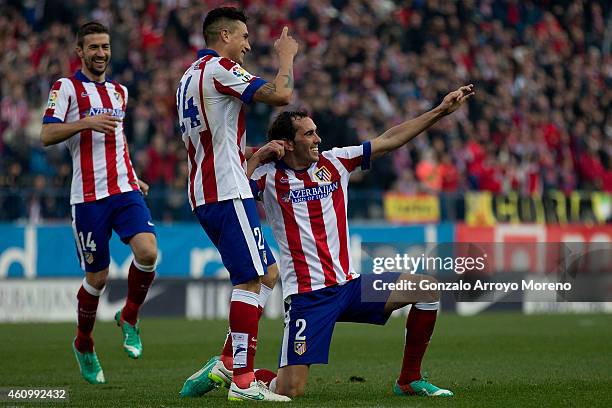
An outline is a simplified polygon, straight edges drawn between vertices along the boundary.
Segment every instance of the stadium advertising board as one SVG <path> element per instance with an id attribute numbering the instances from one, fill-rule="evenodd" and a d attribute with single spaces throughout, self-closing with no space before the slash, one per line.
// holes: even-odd
<path id="1" fill-rule="evenodd" d="M 405 226 L 384 224 L 378 225 L 355 224 L 351 229 L 351 251 L 357 273 L 373 273 L 372 260 L 368 256 L 368 245 L 374 244 L 388 248 L 400 244 L 410 246 L 409 254 L 431 254 L 432 248 L 440 256 L 474 255 L 474 244 L 481 244 L 476 250 L 488 249 L 486 264 L 495 271 L 515 272 L 519 269 L 529 271 L 534 279 L 541 279 L 544 272 L 554 270 L 560 258 L 552 255 L 560 246 L 546 247 L 552 243 L 571 243 L 569 252 L 594 253 L 599 255 L 584 258 L 588 265 L 612 265 L 611 251 L 596 252 L 601 246 L 612 242 L 612 226 L 573 226 L 517 225 L 503 224 L 492 227 L 477 227 L 449 224 L 433 224 Z M 71 227 L 64 225 L 42 226 L 21 226 L 5 224 L 0 226 L 0 321 L 73 321 L 76 302 L 75 294 L 83 276 L 76 259 Z M 145 316 L 183 316 L 193 319 L 223 318 L 228 312 L 227 307 L 231 288 L 217 251 L 195 224 L 159 225 L 157 231 L 160 249 L 159 278 L 153 287 L 144 309 Z M 461 314 L 474 314 L 485 310 L 514 309 L 531 313 L 545 311 L 608 311 L 611 304 L 599 303 L 546 302 L 540 297 L 530 298 L 528 293 L 522 293 L 516 298 L 485 299 L 481 302 L 463 301 L 449 292 L 444 292 L 442 306 L 445 311 L 454 310 Z M 115 237 L 111 240 L 111 280 L 101 300 L 99 315 L 101 319 L 110 319 L 125 295 L 125 280 L 131 259 L 130 250 Z M 274 298 L 266 312 L 267 317 L 282 316 L 281 292 L 275 289 Z M 264 232 L 276 253 L 277 248 L 269 229 L 265 227 Z"/>
<path id="2" fill-rule="evenodd" d="M 413 195 L 397 193 L 386 193 L 383 199 L 385 218 L 387 221 L 395 223 L 431 223 L 440 221 L 440 208 L 439 197 L 432 195 Z"/>
<path id="3" fill-rule="evenodd" d="M 612 220 L 612 195 L 602 192 L 582 192 L 574 191 L 568 196 L 559 191 L 552 191 L 542 195 L 523 196 L 513 192 L 505 194 L 494 195 L 488 192 L 468 192 L 465 197 L 465 221 L 468 225 L 475 226 L 493 225 L 499 223 L 525 223 L 552 224 L 585 223 L 602 225 Z"/>
<path id="4" fill-rule="evenodd" d="M 0 224 L 0 280 L 6 278 L 19 278 L 82 277 L 83 273 L 78 264 L 72 229 L 67 225 L 31 226 L 22 226 L 11 224 Z M 221 261 L 219 253 L 197 224 L 168 224 L 156 226 L 159 248 L 157 272 L 160 278 L 227 278 L 228 274 Z M 370 240 L 401 241 L 408 237 L 415 242 L 448 242 L 452 240 L 454 227 L 450 224 L 418 226 L 362 225 L 356 224 L 351 227 L 351 252 L 356 259 L 360 259 L 359 250 L 361 242 Z M 115 234 L 110 243 L 111 262 L 109 274 L 111 278 L 119 279 L 127 276 L 132 257 L 129 247 L 123 244 Z M 278 248 L 273 238 L 270 228 L 264 226 L 264 234 L 276 256 Z"/>

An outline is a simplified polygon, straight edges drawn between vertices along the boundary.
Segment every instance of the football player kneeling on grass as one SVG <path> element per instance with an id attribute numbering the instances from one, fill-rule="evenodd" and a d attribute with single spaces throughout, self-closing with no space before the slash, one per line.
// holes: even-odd
<path id="1" fill-rule="evenodd" d="M 255 374 L 257 379 L 266 383 L 273 392 L 292 397 L 303 395 L 311 364 L 326 364 L 335 322 L 351 322 L 384 325 L 393 311 L 408 305 L 412 306 L 407 318 L 404 355 L 400 375 L 393 384 L 393 392 L 398 395 L 453 396 L 451 391 L 435 386 L 421 375 L 421 363 L 435 326 L 440 294 L 437 290 L 388 290 L 389 286 L 380 283 L 401 283 L 398 287 L 428 287 L 421 281 L 436 282 L 432 276 L 394 273 L 359 275 L 355 273 L 349 252 L 347 216 L 347 189 L 350 175 L 355 171 L 368 169 L 371 161 L 402 146 L 442 118 L 458 109 L 474 92 L 472 84 L 447 94 L 439 106 L 416 118 L 399 124 L 375 138 L 360 145 L 319 152 L 318 146 L 321 141 L 315 124 L 304 111 L 283 112 L 276 119 L 267 134 L 271 144 L 280 141 L 284 144 L 284 158 L 261 164 L 274 156 L 268 145 L 248 161 L 248 171 L 254 195 L 263 201 L 266 214 L 280 248 L 280 272 L 285 302 L 285 324 L 278 375 L 266 370 L 258 370 Z M 220 359 L 213 357 L 204 368 L 192 376 L 226 386 L 231 383 L 232 374 Z"/>

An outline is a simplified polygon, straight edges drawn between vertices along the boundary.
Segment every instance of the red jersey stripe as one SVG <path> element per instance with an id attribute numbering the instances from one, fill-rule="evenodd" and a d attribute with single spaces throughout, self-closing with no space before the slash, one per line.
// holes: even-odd
<path id="1" fill-rule="evenodd" d="M 246 116 L 245 107 L 246 106 L 242 105 L 238 118 L 237 137 L 236 139 L 240 158 L 242 166 L 246 160 L 244 155 L 241 150 L 240 145 L 241 147 L 242 138 L 246 130 Z"/>
<path id="2" fill-rule="evenodd" d="M 332 197 L 334 206 L 334 210 L 336 214 L 337 225 L 339 241 L 340 255 L 340 264 L 348 281 L 352 279 L 349 268 L 349 260 L 348 247 L 349 245 L 347 233 L 347 218 L 344 193 L 342 188 L 339 188 L 332 193 Z M 319 163 L 325 166 L 331 173 L 331 180 L 340 180 L 341 177 L 336 167 L 328 159 L 321 155 Z"/>
<path id="3" fill-rule="evenodd" d="M 51 91 L 59 91 L 61 87 L 62 83 L 59 79 L 58 81 L 56 81 L 51 89 Z M 51 117 L 53 117 L 55 109 L 56 108 L 47 108 L 45 111 L 44 116 Z"/>
<path id="4" fill-rule="evenodd" d="M 95 182 L 93 160 L 93 136 L 91 128 L 80 132 L 80 163 L 83 188 L 83 198 L 85 202 L 96 201 Z M 82 83 L 73 76 L 70 79 L 75 89 L 80 120 L 87 116 L 91 107 L 89 97 Z"/>
<path id="5" fill-rule="evenodd" d="M 213 78 L 213 81 L 215 88 L 219 93 L 227 95 L 236 97 L 236 98 L 240 99 L 241 95 L 230 87 L 224 85 L 220 83 L 217 79 Z"/>
<path id="6" fill-rule="evenodd" d="M 275 175 L 275 188 L 277 196 L 276 198 L 280 206 L 285 226 L 285 231 L 288 245 L 291 253 L 291 257 L 294 265 L 298 286 L 298 293 L 307 292 L 311 290 L 311 280 L 308 265 L 306 261 L 302 246 L 299 228 L 295 216 L 289 192 L 290 187 L 288 183 L 283 183 L 281 179 L 287 180 L 287 175 L 282 171 L 277 169 Z"/>
<path id="7" fill-rule="evenodd" d="M 236 65 L 236 63 L 231 60 L 227 58 L 222 58 L 219 60 L 219 64 L 227 70 L 229 71 L 232 67 Z"/>
<path id="8" fill-rule="evenodd" d="M 127 170 L 129 183 L 133 190 L 139 190 L 138 184 L 136 180 L 136 176 L 131 163 L 129 155 L 129 149 L 127 141 L 125 135 L 125 131 L 123 131 L 124 147 L 123 157 Z M 124 91 L 122 87 L 117 83 L 113 81 L 114 88 L 120 95 L 122 99 L 122 108 L 125 113 L 126 107 L 126 99 Z"/>
<path id="9" fill-rule="evenodd" d="M 316 246 L 317 252 L 323 271 L 325 279 L 325 286 L 330 286 L 338 283 L 336 277 L 333 266 L 333 262 L 327 241 L 327 234 L 323 215 L 322 206 L 320 200 L 306 200 L 308 211 L 310 224 Z M 307 172 L 295 172 L 296 178 L 303 182 L 305 188 L 317 187 L 318 183 L 312 181 Z"/>
<path id="10" fill-rule="evenodd" d="M 352 172 L 353 171 L 362 164 L 363 160 L 363 155 L 361 155 L 350 159 L 349 159 L 338 157 L 337 158 L 342 164 L 348 172 Z"/>
<path id="11" fill-rule="evenodd" d="M 106 159 L 107 187 L 109 195 L 117 194 L 121 192 L 119 188 L 118 183 L 116 152 L 116 137 L 115 132 L 104 134 L 105 157 Z M 100 97 L 104 109 L 114 109 L 105 85 L 96 85 L 96 89 Z"/>
<path id="12" fill-rule="evenodd" d="M 212 57 L 212 54 L 203 59 L 200 65 L 200 71 L 201 71 L 199 83 L 200 105 L 206 129 L 199 133 L 201 143 L 204 149 L 204 156 L 201 164 L 202 180 L 202 185 L 205 203 L 212 202 L 216 202 L 218 198 L 217 184 L 215 170 L 215 161 L 212 138 L 212 135 L 206 113 L 203 91 L 203 84 L 204 72 L 206 64 Z"/>
<path id="13" fill-rule="evenodd" d="M 196 203 L 194 188 L 194 184 L 197 167 L 195 159 L 195 148 L 193 144 L 189 138 L 188 140 L 188 158 L 190 163 L 189 184 L 188 188 L 190 201 L 191 201 L 191 206 L 195 209 Z"/>

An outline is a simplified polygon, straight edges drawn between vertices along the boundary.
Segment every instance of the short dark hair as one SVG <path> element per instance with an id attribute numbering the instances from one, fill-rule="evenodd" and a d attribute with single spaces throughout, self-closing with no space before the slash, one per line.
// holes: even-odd
<path id="1" fill-rule="evenodd" d="M 207 45 L 219 31 L 221 29 L 220 25 L 225 21 L 222 20 L 241 21 L 246 24 L 247 18 L 244 12 L 233 7 L 220 7 L 211 11 L 207 14 L 203 23 L 203 33 L 204 39 Z"/>
<path id="2" fill-rule="evenodd" d="M 102 24 L 97 22 L 91 21 L 80 26 L 80 27 L 77 33 L 77 45 L 82 48 L 84 41 L 84 37 L 91 34 L 109 34 L 108 28 Z"/>
<path id="3" fill-rule="evenodd" d="M 268 131 L 268 141 L 286 139 L 294 141 L 297 130 L 293 124 L 293 120 L 309 117 L 308 112 L 301 110 L 296 111 L 286 111 L 282 112 L 275 118 Z"/>

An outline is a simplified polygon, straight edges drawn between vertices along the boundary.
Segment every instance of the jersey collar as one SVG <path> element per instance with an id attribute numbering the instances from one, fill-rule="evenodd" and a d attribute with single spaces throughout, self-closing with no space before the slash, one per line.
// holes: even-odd
<path id="1" fill-rule="evenodd" d="M 314 163 L 305 168 L 301 169 L 294 169 L 292 168 L 281 159 L 282 160 L 279 160 L 275 161 L 276 167 L 277 168 L 285 170 L 291 170 L 296 173 L 299 173 L 308 171 L 312 166 L 316 164 L 317 163 Z"/>
<path id="2" fill-rule="evenodd" d="M 98 82 L 90 80 L 90 79 L 83 74 L 81 70 L 78 70 L 74 75 L 74 77 L 78 80 L 82 82 L 92 83 L 96 84 L 101 85 L 105 84 L 107 82 L 106 80 L 103 82 Z"/>
<path id="3" fill-rule="evenodd" d="M 200 49 L 197 54 L 198 59 L 203 57 L 207 55 L 211 55 L 215 57 L 219 57 L 220 56 L 215 50 L 204 48 L 205 49 Z"/>

